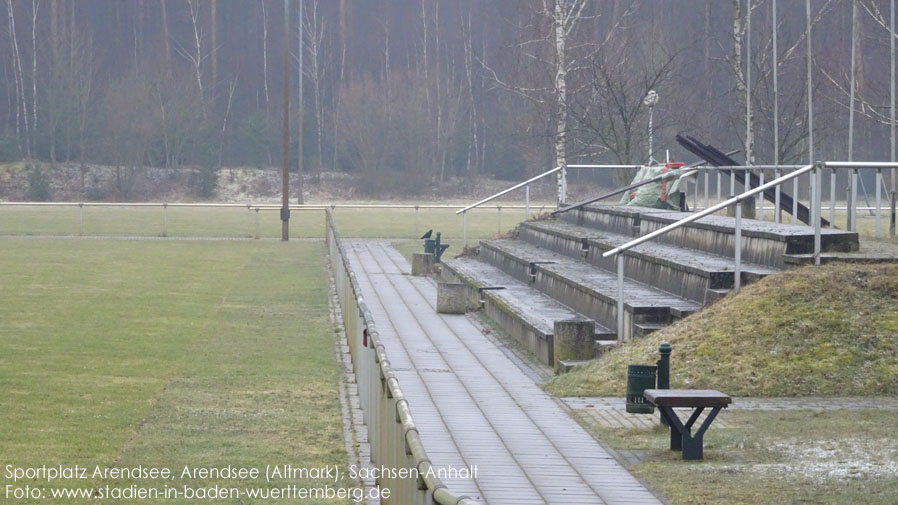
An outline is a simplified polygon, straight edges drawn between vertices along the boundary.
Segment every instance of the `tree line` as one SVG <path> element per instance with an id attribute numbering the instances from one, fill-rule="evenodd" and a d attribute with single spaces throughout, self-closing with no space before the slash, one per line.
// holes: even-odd
<path id="1" fill-rule="evenodd" d="M 463 176 L 473 183 L 480 174 L 518 180 L 564 163 L 643 163 L 648 158 L 646 93 L 655 89 L 660 98 L 654 109 L 654 155 L 660 159 L 665 148 L 682 157 L 671 141 L 676 132 L 686 132 L 722 147 L 750 152 L 756 163 L 773 163 L 775 144 L 780 163 L 808 161 L 807 46 L 810 42 L 815 158 L 846 158 L 850 96 L 855 105 L 853 156 L 857 159 L 889 159 L 889 0 L 811 0 L 811 40 L 803 1 L 766 0 L 373 0 L 364 2 L 343 0 L 5 0 L 0 49 L 0 158 L 4 160 L 110 165 L 121 171 L 146 166 L 214 171 L 223 166 L 266 167 L 280 165 L 284 48 L 289 50 L 293 167 L 313 176 L 325 170 L 358 173 L 367 191 L 422 193 L 450 177 Z M 778 37 L 776 68 L 780 88 L 773 89 L 773 29 Z M 854 80 L 850 74 L 852 46 L 855 54 Z"/>

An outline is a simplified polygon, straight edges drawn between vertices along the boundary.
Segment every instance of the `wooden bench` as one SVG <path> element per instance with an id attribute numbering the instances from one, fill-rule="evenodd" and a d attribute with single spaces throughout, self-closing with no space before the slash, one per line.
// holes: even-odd
<path id="1" fill-rule="evenodd" d="M 646 389 L 644 393 L 645 399 L 659 408 L 662 417 L 667 420 L 670 430 L 670 449 L 682 451 L 683 460 L 703 460 L 703 436 L 721 409 L 726 407 L 732 403 L 731 397 L 716 390 Z M 673 408 L 694 408 L 691 415 L 685 424 L 680 420 Z M 691 429 L 705 408 L 712 409 L 694 434 Z"/>

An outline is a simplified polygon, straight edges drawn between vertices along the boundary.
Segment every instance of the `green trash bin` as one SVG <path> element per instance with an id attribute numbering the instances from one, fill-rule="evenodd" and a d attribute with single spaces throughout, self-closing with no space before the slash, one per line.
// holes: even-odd
<path id="1" fill-rule="evenodd" d="M 626 410 L 628 413 L 651 414 L 654 412 L 654 405 L 646 401 L 643 394 L 646 389 L 655 389 L 657 372 L 657 366 L 653 365 L 628 365 L 628 374 L 626 398 Z"/>

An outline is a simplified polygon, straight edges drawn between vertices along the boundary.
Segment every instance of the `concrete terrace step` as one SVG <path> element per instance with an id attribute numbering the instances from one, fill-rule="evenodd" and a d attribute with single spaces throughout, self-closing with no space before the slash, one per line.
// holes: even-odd
<path id="1" fill-rule="evenodd" d="M 709 253 L 668 244 L 650 242 L 638 246 L 625 252 L 625 275 L 629 278 L 651 285 L 685 298 L 705 304 L 718 298 L 708 291 L 733 288 L 735 264 L 733 259 Z M 522 223 L 519 228 L 519 239 L 566 255 L 573 258 L 583 258 L 589 263 L 610 271 L 616 271 L 615 258 L 602 258 L 602 253 L 631 241 L 632 237 L 603 231 L 562 221 L 552 220 Z M 742 281 L 749 282 L 776 272 L 775 268 L 743 262 L 742 267 Z"/>
<path id="2" fill-rule="evenodd" d="M 814 231 L 812 227 L 754 220 L 742 219 L 743 260 L 776 268 L 784 268 L 783 254 L 805 254 L 813 251 Z M 692 215 L 688 213 L 646 208 L 611 205 L 591 205 L 562 214 L 563 221 L 626 235 L 644 235 Z M 713 215 L 701 219 L 657 238 L 655 243 L 665 243 L 703 251 L 726 257 L 734 257 L 735 218 Z M 825 228 L 822 232 L 822 250 L 828 252 L 856 251 L 858 247 L 858 233 Z"/>
<path id="3" fill-rule="evenodd" d="M 497 240 L 481 243 L 479 258 L 519 279 L 530 283 L 537 289 L 606 327 L 616 327 L 616 310 L 617 276 L 613 273 L 523 241 Z M 629 338 L 634 335 L 633 324 L 646 322 L 665 323 L 701 309 L 701 304 L 629 279 L 624 280 L 624 337 Z"/>
<path id="4" fill-rule="evenodd" d="M 484 301 L 484 311 L 530 351 L 537 355 L 541 362 L 549 366 L 554 366 L 553 346 L 554 340 L 554 322 L 559 320 L 580 319 L 585 317 L 565 305 L 505 273 L 493 266 L 480 261 L 468 258 L 444 260 L 443 275 L 447 280 L 466 283 L 471 289 L 472 295 Z M 615 340 L 616 336 L 613 331 L 596 323 L 596 340 Z M 478 293 L 481 288 L 496 288 L 497 286 L 504 289 L 488 289 Z"/>

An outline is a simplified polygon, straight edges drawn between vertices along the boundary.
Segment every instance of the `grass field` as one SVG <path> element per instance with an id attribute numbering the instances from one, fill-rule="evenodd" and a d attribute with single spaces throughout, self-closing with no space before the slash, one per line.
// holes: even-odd
<path id="1" fill-rule="evenodd" d="M 195 237 L 193 236 L 248 238 L 255 237 L 280 238 L 281 224 L 278 210 L 262 210 L 258 212 L 242 207 L 225 208 L 169 207 L 165 211 L 160 207 L 84 207 L 82 211 L 78 206 L 18 206 L 0 205 L 0 235 L 60 235 L 69 236 L 86 235 Z M 338 208 L 334 210 L 335 220 L 344 237 L 417 238 L 430 228 L 441 232 L 445 238 L 460 238 L 462 234 L 462 217 L 455 214 L 456 207 L 430 209 L 398 208 Z M 514 228 L 525 216 L 524 209 L 479 208 L 469 212 L 467 226 L 468 239 L 488 238 Z M 291 237 L 311 237 L 322 238 L 324 234 L 324 213 L 320 210 L 292 210 L 290 228 Z M 544 204 L 534 204 L 531 215 L 535 215 Z M 392 202 L 373 202 L 379 205 L 388 205 Z"/>
<path id="2" fill-rule="evenodd" d="M 185 467 L 263 467 L 271 463 L 306 467 L 346 464 L 334 352 L 334 335 L 328 312 L 328 291 L 324 246 L 320 243 L 237 242 L 158 242 L 3 238 L 0 273 L 0 459 L 4 466 L 0 483 L 11 486 L 4 467 L 73 466 L 168 467 L 179 473 Z M 233 481 L 207 478 L 176 480 L 170 485 L 203 487 L 222 485 L 273 487 L 285 482 L 264 483 L 264 478 Z M 108 478 L 53 483 L 80 488 L 163 485 L 159 482 Z M 324 485 L 327 481 L 307 480 L 290 481 L 298 485 Z M 302 503 L 345 503 L 341 501 L 306 500 Z M 197 503 L 193 500 L 166 500 L 170 503 Z M 0 494 L 0 502 L 11 503 L 10 497 Z M 94 500 L 75 500 L 71 503 L 90 503 Z M 235 500 L 201 500 L 215 503 Z"/>
<path id="3" fill-rule="evenodd" d="M 898 445 L 894 433 L 894 411 L 787 411 L 777 412 L 725 411 L 720 415 L 728 427 L 713 426 L 705 435 L 705 459 L 699 462 L 683 461 L 679 452 L 670 452 L 668 431 L 659 427 L 653 430 L 602 428 L 591 423 L 588 416 L 581 411 L 577 414 L 584 423 L 615 449 L 629 451 L 640 456 L 641 462 L 630 469 L 662 493 L 671 503 L 679 505 L 702 505 L 716 503 L 739 505 L 774 504 L 857 505 L 894 505 L 898 496 Z"/>

